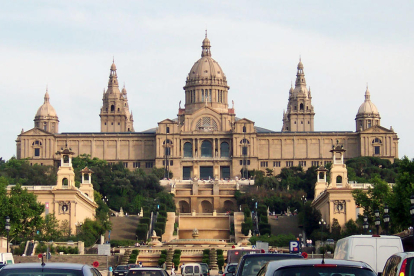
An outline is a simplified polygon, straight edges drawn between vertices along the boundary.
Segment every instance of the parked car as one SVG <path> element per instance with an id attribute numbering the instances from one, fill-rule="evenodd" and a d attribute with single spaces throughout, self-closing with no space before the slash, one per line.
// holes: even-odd
<path id="1" fill-rule="evenodd" d="M 202 269 L 201 265 L 198 263 L 187 263 L 189 264 L 185 264 L 183 268 L 183 271 L 181 271 L 182 276 L 203 276 Z"/>
<path id="2" fill-rule="evenodd" d="M 263 265 L 270 261 L 277 260 L 291 259 L 292 258 L 299 259 L 303 259 L 303 256 L 299 254 L 281 254 L 275 253 L 277 254 L 267 253 L 258 253 L 256 254 L 248 254 L 243 256 L 240 260 L 236 269 L 235 276 L 256 276 L 259 271 Z M 228 273 L 224 276 L 232 276 L 232 274 Z"/>
<path id="3" fill-rule="evenodd" d="M 134 267 L 136 268 L 131 268 L 128 272 L 127 276 L 169 276 L 169 275 L 166 270 L 162 268 L 148 267 Z"/>
<path id="4" fill-rule="evenodd" d="M 0 271 L 0 276 L 32 275 L 41 276 L 59 275 L 64 276 L 64 275 L 79 276 L 102 276 L 100 272 L 95 268 L 91 266 L 82 264 L 68 263 L 19 263 L 17 264 L 10 264 L 3 267 Z"/>
<path id="5" fill-rule="evenodd" d="M 376 276 L 376 274 L 372 268 L 367 264 L 363 262 L 328 259 L 307 259 L 297 260 L 289 259 L 291 260 L 276 261 L 272 261 L 263 266 L 257 274 L 261 276 L 289 276 L 293 275 L 298 276 L 370 276 Z"/>
<path id="6" fill-rule="evenodd" d="M 414 252 L 400 252 L 402 253 L 397 253 L 388 258 L 382 272 L 382 276 L 397 276 L 401 275 L 408 276 L 413 276 L 414 274 Z"/>
<path id="7" fill-rule="evenodd" d="M 200 263 L 202 270 L 203 276 L 208 276 L 210 275 L 210 271 L 208 265 L 209 264 L 204 263 Z"/>
<path id="8" fill-rule="evenodd" d="M 363 261 L 370 265 L 374 270 L 377 273 L 381 274 L 388 258 L 393 254 L 404 251 L 400 237 L 383 235 L 379 236 L 375 235 L 353 235 L 337 241 L 334 254 L 334 259 L 341 260 L 354 260 Z"/>
<path id="9" fill-rule="evenodd" d="M 113 275 L 116 276 L 123 276 L 127 274 L 129 269 L 127 265 L 118 265 L 113 272 Z"/>
<path id="10" fill-rule="evenodd" d="M 223 276 L 224 276 L 228 273 L 232 273 L 232 275 L 234 275 L 237 267 L 238 263 L 229 263 L 231 264 L 227 264 L 224 271 Z"/>

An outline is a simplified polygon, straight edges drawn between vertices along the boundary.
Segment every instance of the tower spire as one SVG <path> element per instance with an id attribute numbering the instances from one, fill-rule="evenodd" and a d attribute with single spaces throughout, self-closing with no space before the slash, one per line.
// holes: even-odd
<path id="1" fill-rule="evenodd" d="M 202 52 L 201 57 L 210 56 L 211 56 L 211 52 L 210 47 L 211 49 L 210 41 L 207 36 L 207 31 L 206 29 L 205 38 L 202 43 Z"/>

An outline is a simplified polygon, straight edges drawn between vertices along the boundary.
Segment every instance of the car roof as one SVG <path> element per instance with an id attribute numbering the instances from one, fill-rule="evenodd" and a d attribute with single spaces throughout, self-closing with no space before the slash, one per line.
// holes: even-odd
<path id="1" fill-rule="evenodd" d="M 226 265 L 236 265 L 237 267 L 238 263 L 230 263 Z"/>
<path id="2" fill-rule="evenodd" d="M 163 268 L 149 267 L 136 267 L 129 269 L 133 271 L 139 270 L 143 270 L 146 271 L 150 270 L 153 271 L 157 271 L 161 270 L 161 271 L 165 270 Z"/>
<path id="3" fill-rule="evenodd" d="M 9 264 L 4 267 L 3 266 L 3 270 L 7 270 L 17 268 L 41 268 L 45 269 L 46 268 L 61 269 L 82 270 L 84 266 L 87 266 L 91 268 L 91 266 L 83 264 L 71 263 L 47 263 L 42 266 L 42 264 L 40 263 L 19 263 L 15 264 Z"/>
<path id="4" fill-rule="evenodd" d="M 307 266 L 311 265 L 322 264 L 322 261 L 324 261 L 324 264 L 333 264 L 341 266 L 356 267 L 369 269 L 373 271 L 373 269 L 367 264 L 363 262 L 332 259 L 304 259 L 300 260 L 296 259 L 286 259 L 282 260 L 277 260 L 268 262 L 268 266 L 267 270 L 269 270 L 273 271 L 278 269 L 282 267 L 295 266 Z"/>
<path id="5" fill-rule="evenodd" d="M 391 256 L 399 256 L 404 258 L 407 257 L 414 257 L 414 252 L 398 252 L 400 253 L 395 253 Z"/>
<path id="6" fill-rule="evenodd" d="M 258 253 L 254 254 L 247 254 L 242 256 L 241 258 L 246 259 L 251 258 L 255 258 L 255 257 L 259 258 L 268 256 L 272 257 L 284 257 L 291 258 L 289 257 L 298 258 L 302 258 L 304 257 L 299 254 L 283 253 Z"/>
<path id="7" fill-rule="evenodd" d="M 200 265 L 200 263 L 188 263 L 183 266 L 192 265 Z"/>

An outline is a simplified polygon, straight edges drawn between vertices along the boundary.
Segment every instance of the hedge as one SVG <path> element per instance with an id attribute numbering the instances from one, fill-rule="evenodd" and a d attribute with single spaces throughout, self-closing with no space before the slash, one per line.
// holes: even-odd
<path id="1" fill-rule="evenodd" d="M 154 228 L 155 233 L 156 231 L 157 236 L 161 237 L 163 233 L 161 228 Z"/>
<path id="2" fill-rule="evenodd" d="M 150 218 L 149 218 L 144 217 L 140 219 L 139 224 L 144 224 L 149 225 L 150 221 Z"/>
<path id="3" fill-rule="evenodd" d="M 148 225 L 144 224 L 139 224 L 136 230 L 136 234 L 138 239 L 141 240 L 146 240 L 147 238 L 148 229 Z"/>
<path id="4" fill-rule="evenodd" d="M 137 242 L 134 240 L 111 240 L 110 243 L 111 247 L 127 246 L 131 246 L 135 244 Z"/>
<path id="5" fill-rule="evenodd" d="M 155 224 L 155 228 L 157 228 L 161 229 L 161 232 L 162 230 L 160 237 L 163 233 L 164 235 L 166 224 L 165 222 L 156 222 Z"/>
<path id="6" fill-rule="evenodd" d="M 167 223 L 165 222 L 167 221 L 166 217 L 157 217 L 157 222 Z"/>

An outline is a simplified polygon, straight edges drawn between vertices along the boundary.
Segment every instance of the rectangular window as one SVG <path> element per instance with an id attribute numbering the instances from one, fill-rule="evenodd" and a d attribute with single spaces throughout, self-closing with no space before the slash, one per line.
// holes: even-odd
<path id="1" fill-rule="evenodd" d="M 170 156 L 171 151 L 169 147 L 166 147 L 165 150 L 165 154 L 168 156 Z"/>
<path id="2" fill-rule="evenodd" d="M 261 161 L 261 167 L 268 167 L 268 162 L 266 161 Z"/>
<path id="3" fill-rule="evenodd" d="M 168 127 L 166 127 L 166 133 L 170 133 L 170 128 Z"/>
<path id="4" fill-rule="evenodd" d="M 286 161 L 286 167 L 293 167 L 293 161 Z"/>
<path id="5" fill-rule="evenodd" d="M 124 167 L 127 168 L 128 168 L 128 162 L 123 162 Z"/>
<path id="6" fill-rule="evenodd" d="M 173 160 L 170 160 L 170 166 L 173 166 Z"/>
<path id="7" fill-rule="evenodd" d="M 146 162 L 146 168 L 153 168 L 153 162 Z"/>
<path id="8" fill-rule="evenodd" d="M 317 167 L 319 166 L 319 161 L 312 161 L 312 166 Z"/>
<path id="9" fill-rule="evenodd" d="M 281 166 L 281 162 L 279 161 L 274 161 L 273 163 L 273 167 L 280 167 Z"/>
<path id="10" fill-rule="evenodd" d="M 133 162 L 133 168 L 140 168 L 140 162 Z"/>
<path id="11" fill-rule="evenodd" d="M 380 146 L 375 146 L 374 149 L 375 154 L 378 155 L 380 154 Z"/>
<path id="12" fill-rule="evenodd" d="M 40 148 L 35 148 L 34 151 L 34 156 L 39 157 L 40 155 Z"/>
<path id="13" fill-rule="evenodd" d="M 242 147 L 242 155 L 245 156 L 247 155 L 247 147 Z"/>
<path id="14" fill-rule="evenodd" d="M 306 167 L 306 161 L 299 161 L 299 166 L 304 167 Z"/>
<path id="15" fill-rule="evenodd" d="M 243 165 L 243 160 L 240 160 L 240 165 Z"/>
<path id="16" fill-rule="evenodd" d="M 326 166 L 326 165 L 331 163 L 331 161 L 324 161 L 324 165 Z"/>

